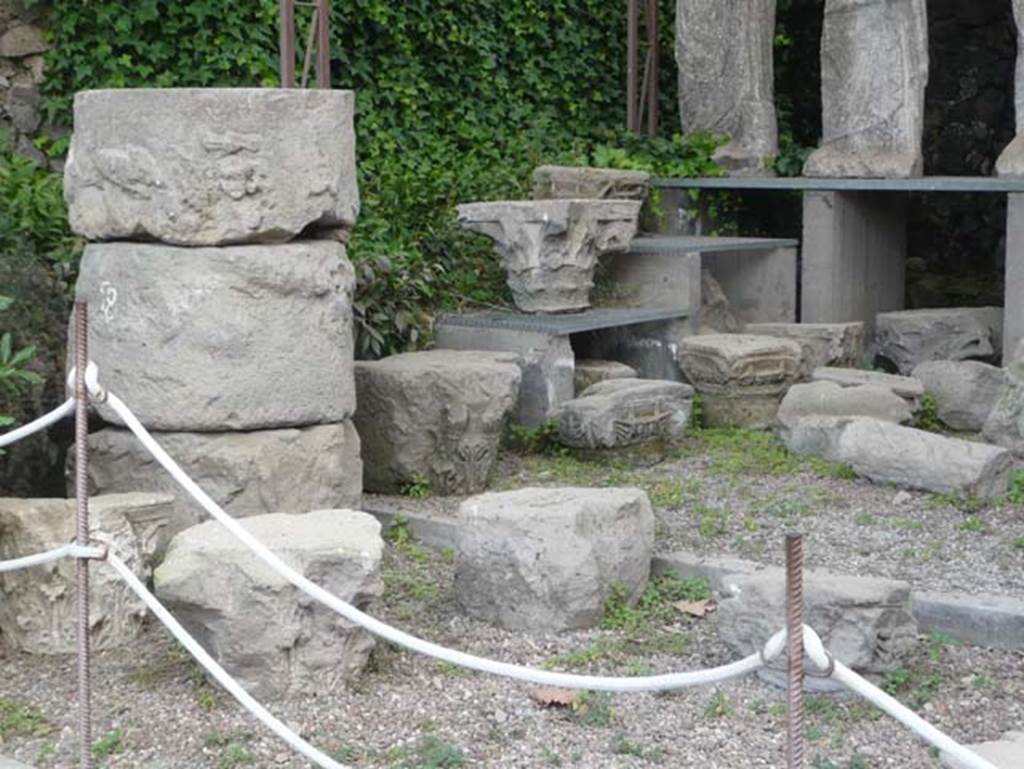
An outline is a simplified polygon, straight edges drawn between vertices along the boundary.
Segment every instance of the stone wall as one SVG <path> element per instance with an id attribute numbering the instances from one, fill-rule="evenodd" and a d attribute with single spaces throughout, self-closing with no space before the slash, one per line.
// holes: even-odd
<path id="1" fill-rule="evenodd" d="M 0 0 L 0 129 L 9 132 L 17 152 L 45 163 L 45 157 L 31 142 L 43 126 L 40 89 L 44 75 L 44 54 L 51 46 L 45 39 L 46 18 L 37 8 L 27 11 L 20 0 Z M 53 135 L 57 129 L 48 128 L 47 133 Z"/>

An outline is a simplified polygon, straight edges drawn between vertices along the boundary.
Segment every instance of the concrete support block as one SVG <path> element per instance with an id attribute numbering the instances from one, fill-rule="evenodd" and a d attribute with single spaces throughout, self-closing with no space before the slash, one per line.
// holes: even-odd
<path id="1" fill-rule="evenodd" d="M 1008 194 L 1007 217 L 1003 340 L 1002 352 L 1004 361 L 1010 360 L 1017 345 L 1024 337 L 1024 193 Z"/>
<path id="2" fill-rule="evenodd" d="M 797 315 L 797 252 L 795 247 L 781 247 L 764 251 L 752 251 L 748 250 L 711 252 L 704 254 L 702 263 L 721 286 L 736 316 L 744 323 L 795 322 Z"/>

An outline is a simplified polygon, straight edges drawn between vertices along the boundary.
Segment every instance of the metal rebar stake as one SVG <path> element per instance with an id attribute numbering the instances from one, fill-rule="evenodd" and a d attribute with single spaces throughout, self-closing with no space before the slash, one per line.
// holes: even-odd
<path id="1" fill-rule="evenodd" d="M 786 534 L 787 639 L 788 670 L 787 675 L 787 769 L 804 769 L 804 673 L 803 616 L 804 612 L 802 535 L 798 534 Z"/>
<path id="2" fill-rule="evenodd" d="M 76 458 L 75 473 L 76 507 L 76 544 L 83 547 L 89 545 L 88 470 L 88 413 L 89 401 L 85 378 L 88 361 L 88 329 L 87 304 L 78 301 L 74 308 L 75 340 L 75 377 L 74 386 L 76 402 L 75 433 Z M 76 560 L 78 697 L 79 707 L 80 769 L 92 769 L 91 693 L 90 672 L 91 661 L 90 648 L 89 559 L 81 557 Z"/>

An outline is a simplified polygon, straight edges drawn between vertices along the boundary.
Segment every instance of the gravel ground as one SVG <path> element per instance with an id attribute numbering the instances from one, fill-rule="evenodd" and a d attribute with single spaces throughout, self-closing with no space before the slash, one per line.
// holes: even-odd
<path id="1" fill-rule="evenodd" d="M 297 698 L 266 704 L 313 742 L 354 766 L 418 769 L 441 767 L 614 767 L 691 766 L 736 769 L 782 766 L 783 693 L 751 677 L 712 689 L 702 688 L 662 695 L 588 696 L 578 709 L 542 708 L 530 698 L 530 687 L 462 671 L 380 645 L 367 672 L 347 689 L 322 698 Z M 94 677 L 98 767 L 160 769 L 306 766 L 227 697 L 211 687 L 160 629 L 155 627 L 129 652 L 108 652 L 97 655 Z M 578 671 L 636 674 L 710 666 L 730 661 L 716 637 L 715 614 L 634 631 L 598 630 L 552 635 L 513 634 L 467 619 L 457 611 L 451 593 L 452 559 L 417 549 L 389 547 L 385 569 L 386 593 L 380 615 L 440 642 L 496 658 Z M 924 639 L 897 679 L 898 695 L 956 738 L 965 741 L 991 740 L 1024 723 L 1024 654 L 987 650 Z M 0 752 L 39 767 L 75 767 L 74 663 L 71 657 L 33 658 L 15 654 L 0 658 Z M 936 758 L 901 727 L 855 699 L 819 696 L 809 699 L 807 729 L 809 766 L 816 769 L 917 768 L 938 767 Z"/>

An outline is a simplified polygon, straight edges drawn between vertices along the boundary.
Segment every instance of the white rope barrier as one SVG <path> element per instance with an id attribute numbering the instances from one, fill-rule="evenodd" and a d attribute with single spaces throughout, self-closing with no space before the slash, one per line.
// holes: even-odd
<path id="1" fill-rule="evenodd" d="M 0 561 L 0 573 L 18 570 L 46 564 L 67 557 L 94 559 L 102 557 L 104 550 L 98 547 L 82 547 L 72 543 L 47 551 L 10 560 Z"/>
<path id="2" fill-rule="evenodd" d="M 75 402 L 74 398 L 70 398 L 53 410 L 29 423 L 8 432 L 0 436 L 0 449 L 47 428 L 75 411 Z"/>

